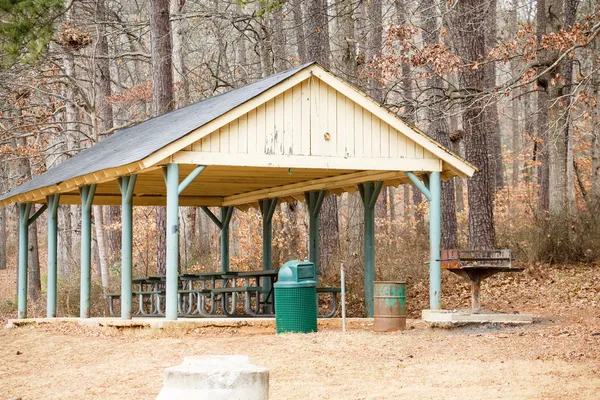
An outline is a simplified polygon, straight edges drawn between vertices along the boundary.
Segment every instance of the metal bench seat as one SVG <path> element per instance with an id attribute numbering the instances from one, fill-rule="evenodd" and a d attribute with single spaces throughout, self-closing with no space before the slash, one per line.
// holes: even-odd
<path id="1" fill-rule="evenodd" d="M 230 287 L 220 288 L 210 289 L 214 293 L 237 293 L 253 291 L 262 291 L 262 287 L 258 286 L 238 286 L 234 287 Z"/>
<path id="2" fill-rule="evenodd" d="M 323 293 L 331 293 L 332 299 L 332 304 L 330 309 L 328 313 L 324 314 L 317 314 L 321 318 L 331 318 L 335 315 L 337 307 L 337 294 L 341 292 L 341 288 L 337 287 L 318 287 L 316 289 L 317 295 Z M 347 288 L 345 290 L 347 293 Z"/>
<path id="3" fill-rule="evenodd" d="M 248 316 L 259 316 L 260 298 L 260 294 L 264 289 L 260 286 L 235 286 L 233 287 L 228 287 L 211 289 L 211 292 L 216 296 L 221 296 L 222 300 L 222 308 L 225 315 L 237 317 L 241 317 L 245 316 L 236 314 L 236 298 L 238 294 L 245 294 L 245 310 Z M 252 310 L 252 305 L 251 301 L 253 292 L 255 298 L 256 310 Z M 231 309 L 228 305 L 231 298 Z M 263 314 L 262 316 L 268 316 Z"/>

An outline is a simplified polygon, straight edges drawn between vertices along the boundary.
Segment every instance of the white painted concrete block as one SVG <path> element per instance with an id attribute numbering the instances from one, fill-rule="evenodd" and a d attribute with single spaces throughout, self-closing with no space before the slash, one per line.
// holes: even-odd
<path id="1" fill-rule="evenodd" d="M 251 364 L 247 355 L 226 355 L 224 356 L 195 356 L 185 357 L 181 365 L 165 369 L 164 385 L 156 400 L 192 400 L 196 399 L 211 400 L 267 400 L 269 377 L 268 369 Z"/>
<path id="2" fill-rule="evenodd" d="M 486 313 L 473 313 L 467 310 L 422 310 L 422 319 L 432 326 L 447 327 L 460 326 L 470 324 L 483 324 L 492 323 L 516 325 L 521 324 L 529 324 L 533 323 L 533 315 L 529 314 Z"/>

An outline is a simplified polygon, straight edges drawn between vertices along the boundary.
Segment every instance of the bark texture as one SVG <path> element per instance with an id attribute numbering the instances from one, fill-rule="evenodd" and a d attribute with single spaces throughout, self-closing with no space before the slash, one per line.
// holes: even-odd
<path id="1" fill-rule="evenodd" d="M 469 247 L 473 249 L 487 249 L 494 248 L 495 242 L 492 189 L 490 179 L 490 164 L 488 155 L 487 130 L 487 124 L 484 111 L 480 102 L 473 102 L 464 105 L 463 124 L 465 135 L 466 158 L 478 168 L 479 172 L 468 180 L 468 194 L 469 212 L 468 225 L 469 231 L 468 235 Z M 453 28 L 457 34 L 455 44 L 463 63 L 468 65 L 479 60 L 485 56 L 485 44 L 486 20 L 485 9 L 478 0 L 464 0 L 456 4 Z M 477 95 L 485 90 L 485 72 L 483 68 L 462 68 L 459 74 L 460 85 L 469 94 Z"/>
<path id="2" fill-rule="evenodd" d="M 171 30 L 169 16 L 169 0 L 149 0 L 151 50 L 152 72 L 152 115 L 155 117 L 165 113 L 171 110 L 173 106 L 172 69 L 172 47 Z M 156 216 L 157 246 L 157 270 L 159 274 L 166 274 L 166 207 L 157 207 Z"/>

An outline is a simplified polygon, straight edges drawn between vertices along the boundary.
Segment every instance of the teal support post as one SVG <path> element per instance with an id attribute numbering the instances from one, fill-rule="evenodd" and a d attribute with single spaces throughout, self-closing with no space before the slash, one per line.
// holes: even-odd
<path id="1" fill-rule="evenodd" d="M 364 286 L 365 308 L 367 313 L 367 317 L 372 318 L 374 314 L 374 296 L 375 264 L 375 205 L 384 182 L 379 181 L 378 183 L 368 182 L 359 185 L 359 189 L 363 203 L 364 209 L 364 250 Z"/>
<path id="2" fill-rule="evenodd" d="M 178 209 L 179 205 L 179 164 L 169 164 L 166 168 L 167 203 L 166 240 L 166 320 L 176 320 L 178 315 L 178 275 L 179 231 Z"/>
<path id="3" fill-rule="evenodd" d="M 201 208 L 205 213 L 215 224 L 219 228 L 220 232 L 221 254 L 221 272 L 228 272 L 230 264 L 229 245 L 229 227 L 234 208 L 231 206 L 221 207 L 221 219 L 217 218 L 210 210 L 207 206 L 202 206 Z"/>
<path id="4" fill-rule="evenodd" d="M 230 206 L 226 207 L 221 207 L 221 221 L 222 225 L 220 234 L 221 250 L 221 272 L 228 272 L 230 265 L 229 240 L 230 237 L 229 232 L 229 228 L 231 219 L 233 212 L 234 207 Z"/>
<path id="5" fill-rule="evenodd" d="M 32 205 L 30 202 L 26 204 L 19 204 L 20 217 L 19 222 L 19 247 L 18 270 L 18 318 L 23 319 L 27 318 L 27 290 L 28 256 L 28 236 L 29 216 Z"/>
<path id="6" fill-rule="evenodd" d="M 123 177 L 118 179 L 118 182 L 122 197 L 122 207 L 121 214 L 122 222 L 121 226 L 122 230 L 121 281 L 121 319 L 132 319 L 132 237 L 133 209 L 133 193 L 137 177 L 136 175 Z"/>
<path id="7" fill-rule="evenodd" d="M 263 270 L 273 270 L 272 259 L 272 219 L 278 202 L 278 198 L 272 198 L 259 201 L 260 208 L 263 219 L 263 256 L 262 263 Z M 269 279 L 264 279 L 261 284 L 262 290 L 262 295 L 261 297 L 263 302 L 266 300 L 265 297 L 271 290 Z M 272 312 L 275 310 L 266 310 L 266 312 Z"/>
<path id="8" fill-rule="evenodd" d="M 276 206 L 278 202 L 277 197 L 272 199 L 267 199 L 259 201 L 260 209 L 263 219 L 263 263 L 263 270 L 272 270 L 272 220 Z"/>
<path id="9" fill-rule="evenodd" d="M 441 232 L 441 173 L 437 171 L 429 173 L 429 189 L 431 196 L 429 205 L 430 207 L 430 309 L 435 310 L 441 309 L 441 264 L 440 260 Z"/>
<path id="10" fill-rule="evenodd" d="M 90 318 L 90 302 L 91 280 L 91 212 L 92 204 L 96 188 L 96 184 L 84 186 L 80 189 L 80 195 L 82 204 L 81 227 L 81 263 L 80 267 L 81 271 L 80 290 L 80 318 Z"/>
<path id="11" fill-rule="evenodd" d="M 305 198 L 309 213 L 309 261 L 315 264 L 317 271 L 317 275 L 322 273 L 319 263 L 319 217 L 320 211 L 326 192 L 324 189 L 319 191 L 305 192 Z"/>
<path id="12" fill-rule="evenodd" d="M 48 282 L 47 291 L 47 318 L 55 318 L 57 314 L 57 216 L 58 206 L 60 198 L 60 194 L 56 194 L 47 196 L 48 214 L 47 213 L 48 253 L 48 269 L 47 278 Z"/>

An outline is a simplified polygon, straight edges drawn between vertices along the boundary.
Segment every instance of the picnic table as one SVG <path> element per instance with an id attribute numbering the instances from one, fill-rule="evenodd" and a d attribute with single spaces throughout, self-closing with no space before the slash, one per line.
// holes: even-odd
<path id="1" fill-rule="evenodd" d="M 220 316 L 235 317 L 274 317 L 275 303 L 274 284 L 277 280 L 279 270 L 255 270 L 253 271 L 243 271 L 184 273 L 179 275 L 178 302 L 178 314 L 183 317 L 216 317 Z M 132 282 L 135 288 L 132 293 L 138 301 L 138 309 L 134 315 L 151 316 L 164 316 L 165 294 L 164 285 L 166 281 L 166 276 L 133 277 Z M 332 317 L 335 312 L 336 304 L 335 297 L 338 292 L 337 288 L 318 288 L 316 293 L 330 293 L 334 296 L 331 311 L 319 316 L 324 317 Z M 120 299 L 120 293 L 106 295 L 109 299 L 109 310 L 111 315 L 115 316 L 113 308 L 113 299 Z M 240 302 L 244 303 L 243 307 L 239 308 Z"/>

